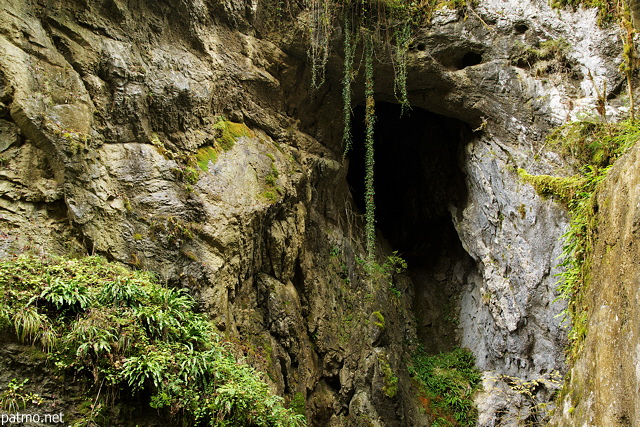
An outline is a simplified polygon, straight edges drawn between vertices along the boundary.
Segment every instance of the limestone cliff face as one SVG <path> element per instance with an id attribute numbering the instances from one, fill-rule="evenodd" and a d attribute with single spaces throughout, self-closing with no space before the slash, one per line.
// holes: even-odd
<path id="1" fill-rule="evenodd" d="M 465 15 L 444 8 L 417 36 L 410 53 L 408 90 L 416 121 L 399 123 L 390 115 L 378 119 L 388 124 L 388 162 L 376 181 L 395 183 L 380 211 L 380 260 L 398 247 L 410 257 L 410 271 L 394 280 L 399 297 L 382 281 L 369 281 L 357 260 L 364 258 L 362 218 L 358 213 L 357 157 L 342 161 L 340 59 L 336 52 L 330 58 L 325 86 L 310 92 L 303 15 L 292 5 L 284 18 L 275 16 L 275 1 L 28 1 L 9 0 L 0 12 L 0 255 L 23 250 L 95 253 L 156 272 L 170 284 L 191 289 L 222 332 L 245 343 L 248 358 L 271 374 L 275 390 L 288 398 L 303 395 L 311 425 L 428 425 L 405 368 L 417 340 L 436 351 L 460 344 L 471 349 L 485 375 L 486 390 L 479 397 L 480 425 L 513 424 L 528 417 L 531 406 L 548 399 L 557 386 L 549 381 L 530 402 L 512 391 L 501 376 L 546 380 L 552 371 L 564 372 L 564 332 L 554 317 L 562 308 L 554 299 L 556 265 L 567 220 L 563 210 L 518 179 L 516 167 L 539 173 L 568 169 L 563 159 L 545 149 L 544 136 L 549 129 L 581 114 L 595 114 L 596 96 L 606 80 L 611 116 L 619 113 L 617 97 L 622 80 L 617 70 L 618 41 L 616 31 L 597 28 L 594 11 L 556 11 L 544 1 L 485 1 Z M 219 137 L 221 119 L 247 126 L 233 146 L 199 168 L 194 160 Z M 524 63 L 512 60 L 517 50 L 562 37 L 569 45 L 559 58 Z M 394 111 L 392 69 L 380 63 L 375 77 L 380 111 Z M 398 393 L 388 393 L 388 366 L 399 379 Z M 377 326 L 375 311 L 385 317 L 384 327 Z"/>
<path id="2" fill-rule="evenodd" d="M 595 206 L 597 224 L 592 259 L 590 284 L 584 303 L 588 316 L 586 337 L 572 369 L 554 425 L 586 425 L 631 426 L 640 423 L 638 388 L 640 382 L 638 324 L 638 238 L 638 170 L 640 150 L 636 147 L 615 164 L 607 178 L 598 191 Z"/>

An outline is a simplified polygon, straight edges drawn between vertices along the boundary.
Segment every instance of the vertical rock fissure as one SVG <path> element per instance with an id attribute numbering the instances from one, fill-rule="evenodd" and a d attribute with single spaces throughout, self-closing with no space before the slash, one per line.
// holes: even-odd
<path id="1" fill-rule="evenodd" d="M 465 200 L 465 185 L 459 162 L 459 152 L 469 130 L 465 123 L 415 107 L 407 114 L 401 116 L 401 105 L 380 102 L 376 104 L 377 118 L 375 133 L 376 162 L 375 166 L 376 224 L 380 233 L 393 249 L 408 261 L 410 275 L 414 284 L 414 304 L 418 330 L 418 337 L 428 350 L 436 352 L 450 350 L 460 344 L 456 332 L 459 307 L 459 295 L 469 271 L 475 269 L 475 264 L 463 248 L 452 222 L 449 207 L 453 205 L 460 206 Z M 354 141 L 347 178 L 357 207 L 364 212 L 366 194 L 364 182 L 365 170 L 365 107 L 359 106 L 354 109 L 353 132 Z"/>

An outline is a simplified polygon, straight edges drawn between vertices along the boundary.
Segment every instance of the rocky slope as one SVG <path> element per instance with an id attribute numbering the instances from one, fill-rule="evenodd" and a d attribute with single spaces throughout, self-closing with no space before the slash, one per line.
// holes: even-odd
<path id="1" fill-rule="evenodd" d="M 410 53 L 408 91 L 413 110 L 408 118 L 398 119 L 390 66 L 378 63 L 375 77 L 382 151 L 378 202 L 380 263 L 397 248 L 409 259 L 409 272 L 394 278 L 391 290 L 386 276 L 370 281 L 358 260 L 364 258 L 357 143 L 349 159 L 342 161 L 339 31 L 327 71 L 327 82 L 311 92 L 305 44 L 305 17 L 294 4 L 276 17 L 276 2 L 262 1 L 27 1 L 9 0 L 0 11 L 0 255 L 18 251 L 95 253 L 158 273 L 168 284 L 189 288 L 225 334 L 242 342 L 248 358 L 269 372 L 276 391 L 290 399 L 303 396 L 310 425 L 429 425 L 406 369 L 417 341 L 434 351 L 460 346 L 471 348 L 485 377 L 485 390 L 478 398 L 481 425 L 513 424 L 530 417 L 531 406 L 548 400 L 557 386 L 550 374 L 564 371 L 564 333 L 555 317 L 563 308 L 555 300 L 556 265 L 567 215 L 555 202 L 540 198 L 515 172 L 521 166 L 533 173 L 570 171 L 562 158 L 545 149 L 544 138 L 549 129 L 580 115 L 596 115 L 598 92 L 606 89 L 610 116 L 624 112 L 624 101 L 618 99 L 623 81 L 617 67 L 620 48 L 616 29 L 599 29 L 594 11 L 557 11 L 541 1 L 485 1 L 464 13 L 443 8 L 416 36 Z M 518 60 L 542 43 L 562 39 L 568 43 L 553 56 Z M 236 142 L 213 155 L 209 150 L 229 125 L 238 129 Z M 536 379 L 543 384 L 532 399 L 513 391 L 514 381 Z M 393 378 L 399 378 L 397 392 L 388 392 Z"/>

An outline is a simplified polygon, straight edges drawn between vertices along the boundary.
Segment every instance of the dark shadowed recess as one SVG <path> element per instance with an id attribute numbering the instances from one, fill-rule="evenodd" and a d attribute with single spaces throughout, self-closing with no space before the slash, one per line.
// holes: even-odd
<path id="1" fill-rule="evenodd" d="M 407 260 L 409 267 L 408 272 L 414 285 L 414 312 L 416 317 L 418 337 L 428 352 L 449 351 L 460 345 L 457 329 L 460 294 L 469 274 L 475 270 L 474 262 L 464 249 L 453 224 L 449 207 L 453 205 L 461 208 L 466 202 L 466 187 L 461 165 L 461 152 L 472 133 L 465 122 L 432 113 L 415 107 L 401 117 L 399 105 L 387 103 L 376 103 L 377 121 L 375 129 L 375 198 L 377 227 L 394 250 Z M 358 106 L 354 112 L 353 146 L 347 179 L 358 208 L 364 212 L 364 160 L 365 156 L 364 133 L 364 109 Z"/>
<path id="2" fill-rule="evenodd" d="M 457 240 L 457 234 L 450 219 L 449 206 L 464 202 L 466 192 L 463 174 L 460 167 L 459 154 L 465 140 L 470 133 L 468 125 L 456 119 L 446 117 L 415 107 L 401 116 L 400 105 L 380 102 L 376 106 L 377 119 L 375 130 L 375 199 L 377 227 L 394 249 L 398 250 L 409 263 L 423 265 L 432 263 L 451 239 Z M 364 108 L 359 106 L 354 109 L 353 132 L 353 149 L 349 155 L 350 163 L 347 179 L 358 208 L 364 212 L 364 161 L 365 156 L 364 133 Z"/>

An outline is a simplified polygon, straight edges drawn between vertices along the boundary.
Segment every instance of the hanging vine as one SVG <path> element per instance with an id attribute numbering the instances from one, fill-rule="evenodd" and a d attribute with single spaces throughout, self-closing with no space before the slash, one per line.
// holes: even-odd
<path id="1" fill-rule="evenodd" d="M 638 68 L 638 59 L 634 41 L 635 28 L 633 27 L 630 7 L 628 2 L 619 2 L 618 7 L 620 17 L 619 21 L 621 32 L 621 37 L 623 45 L 622 63 L 620 65 L 620 70 L 625 76 L 627 83 L 627 88 L 629 99 L 630 120 L 635 120 L 635 107 L 633 85 L 633 76 Z"/>
<path id="2" fill-rule="evenodd" d="M 310 30 L 310 41 L 308 51 L 312 69 L 311 74 L 311 87 L 316 90 L 324 83 L 326 66 L 329 55 L 329 45 L 334 23 L 333 12 L 335 8 L 335 4 L 333 0 L 309 0 L 310 20 L 312 24 Z"/>
<path id="3" fill-rule="evenodd" d="M 413 38 L 413 31 L 430 18 L 434 9 L 446 1 L 440 0 L 305 0 L 310 19 L 310 46 L 308 51 L 311 67 L 311 85 L 315 90 L 324 82 L 326 65 L 328 60 L 333 30 L 342 24 L 343 51 L 344 57 L 342 84 L 343 114 L 343 159 L 352 147 L 352 90 L 357 74 L 354 70 L 356 66 L 356 53 L 361 42 L 364 59 L 365 107 L 365 231 L 367 259 L 372 263 L 375 259 L 374 145 L 375 106 L 374 91 L 374 61 L 390 64 L 394 71 L 394 93 L 403 114 L 410 108 L 407 90 L 407 64 L 409 47 Z M 465 0 L 457 0 L 453 3 L 445 2 L 461 8 L 466 6 Z M 342 17 L 342 23 L 336 22 L 336 17 Z"/>
<path id="4" fill-rule="evenodd" d="M 344 73 L 342 83 L 343 113 L 343 146 L 344 144 L 343 158 L 346 157 L 352 146 L 351 119 L 352 112 L 351 103 L 352 93 L 351 89 L 354 78 L 353 66 L 355 57 L 355 50 L 357 43 L 357 39 L 353 42 L 354 32 L 351 26 L 352 21 L 348 12 L 345 12 L 344 25 L 345 29 L 343 42 L 344 44 Z"/>
<path id="5" fill-rule="evenodd" d="M 370 263 L 375 261 L 375 204 L 374 197 L 375 193 L 374 188 L 374 137 L 375 113 L 374 87 L 373 68 L 374 42 L 371 34 L 365 34 L 365 126 L 366 130 L 365 135 L 365 145 L 366 149 L 365 158 L 365 219 L 367 256 Z"/>
<path id="6" fill-rule="evenodd" d="M 404 114 L 410 107 L 407 91 L 407 58 L 411 36 L 411 27 L 409 23 L 404 23 L 395 29 L 395 40 L 396 44 L 395 49 L 395 64 L 396 66 L 394 84 L 394 93 L 401 106 L 401 114 Z"/>

